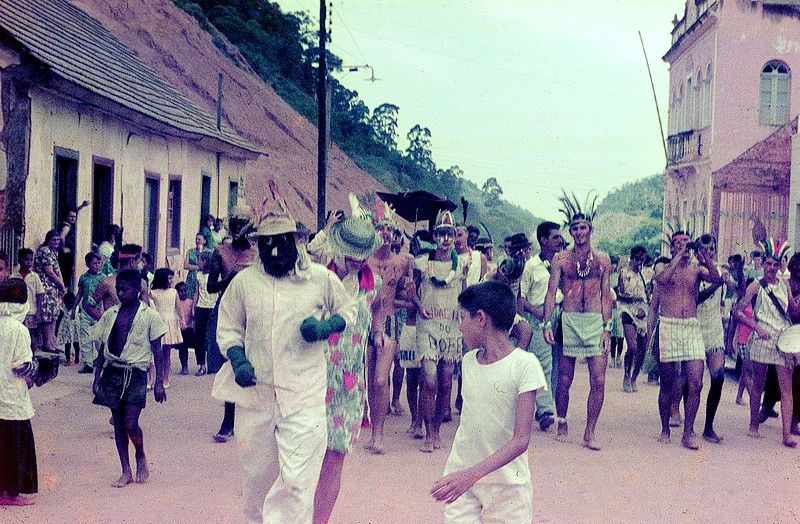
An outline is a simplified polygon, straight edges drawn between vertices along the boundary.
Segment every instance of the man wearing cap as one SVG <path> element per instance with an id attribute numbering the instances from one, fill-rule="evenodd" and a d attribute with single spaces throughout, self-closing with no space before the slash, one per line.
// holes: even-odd
<path id="1" fill-rule="evenodd" d="M 557 345 L 551 347 L 544 339 L 542 328 L 544 323 L 544 304 L 550 276 L 550 268 L 553 257 L 560 251 L 563 242 L 559 225 L 553 222 L 543 222 L 537 227 L 536 234 L 540 247 L 540 253 L 532 257 L 526 262 L 521 279 L 519 302 L 524 316 L 531 326 L 534 333 L 528 350 L 536 355 L 542 366 L 547 382 L 547 388 L 537 393 L 537 402 L 536 418 L 542 431 L 547 431 L 554 421 L 555 407 L 552 393 L 557 380 L 557 373 L 554 375 L 554 357 L 558 356 Z M 556 308 L 550 320 L 554 323 L 558 321 L 558 307 L 563 299 L 559 289 L 556 293 Z"/>
<path id="2" fill-rule="evenodd" d="M 260 262 L 241 270 L 231 281 L 220 303 L 216 341 L 229 359 L 216 375 L 212 395 L 217 399 L 236 403 L 235 432 L 244 469 L 243 496 L 248 522 L 307 523 L 313 520 L 314 496 L 327 444 L 326 404 L 327 370 L 324 343 L 330 335 L 341 332 L 355 321 L 355 304 L 336 275 L 323 266 L 311 262 L 295 240 L 296 224 L 289 214 L 285 202 L 270 183 L 273 200 L 264 204 L 272 208 L 263 213 L 256 233 Z"/>
<path id="3" fill-rule="evenodd" d="M 584 447 L 599 451 L 599 445 L 595 437 L 595 430 L 604 399 L 604 386 L 607 358 L 610 348 L 610 339 L 612 304 L 610 281 L 612 268 L 609 255 L 591 247 L 593 208 L 583 212 L 578 204 L 571 201 L 565 196 L 562 202 L 567 210 L 569 230 L 575 245 L 570 249 L 560 252 L 553 258 L 544 309 L 543 338 L 551 346 L 556 344 L 555 330 L 551 319 L 555 311 L 557 293 L 560 289 L 563 295 L 562 310 L 560 325 L 563 339 L 562 352 L 559 363 L 559 382 L 556 400 L 558 431 L 558 439 L 565 439 L 568 433 L 567 414 L 569 402 L 569 392 L 574 376 L 576 358 L 583 357 L 587 358 L 590 380 L 590 388 L 587 409 L 587 422 L 583 438 Z"/>

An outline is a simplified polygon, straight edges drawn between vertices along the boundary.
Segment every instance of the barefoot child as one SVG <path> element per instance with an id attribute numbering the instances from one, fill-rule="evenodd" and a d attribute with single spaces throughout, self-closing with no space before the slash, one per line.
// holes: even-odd
<path id="1" fill-rule="evenodd" d="M 169 380 L 171 364 L 171 350 L 183 343 L 180 322 L 178 314 L 178 308 L 179 298 L 176 290 L 172 287 L 173 283 L 174 273 L 170 268 L 160 268 L 155 271 L 150 295 L 154 306 L 167 330 L 161 342 L 164 362 L 164 388 L 170 388 Z"/>
<path id="2" fill-rule="evenodd" d="M 56 322 L 56 335 L 59 348 L 64 348 L 65 366 L 71 366 L 73 361 L 76 365 L 79 360 L 78 329 L 77 321 L 75 316 L 76 298 L 75 294 L 71 292 L 67 292 L 63 298 L 60 312 Z"/>
<path id="3" fill-rule="evenodd" d="M 122 469 L 121 477 L 112 486 L 123 487 L 133 481 L 128 449 L 128 438 L 134 445 L 137 465 L 136 482 L 145 482 L 149 475 L 143 444 L 143 432 L 139 424 L 139 416 L 146 403 L 147 370 L 152 357 L 155 363 L 156 375 L 154 387 L 154 398 L 159 403 L 167 400 L 163 385 L 163 352 L 161 348 L 161 338 L 167 331 L 156 310 L 140 301 L 141 277 L 139 271 L 127 269 L 117 273 L 115 285 L 116 293 L 120 303 L 109 308 L 95 326 L 92 333 L 94 341 L 103 344 L 103 351 L 99 354 L 96 362 L 93 389 L 95 395 L 93 403 L 111 408 L 116 444 Z"/>
<path id="4" fill-rule="evenodd" d="M 444 522 L 483 522 L 529 523 L 533 518 L 531 477 L 527 454 L 536 405 L 536 393 L 546 388 L 546 380 L 536 355 L 511 346 L 508 334 L 515 317 L 515 296 L 509 287 L 497 281 L 488 281 L 468 288 L 459 295 L 458 302 L 462 309 L 460 327 L 468 352 L 463 358 L 463 409 L 460 422 L 444 472 L 445 476 L 432 484 L 431 493 L 436 500 L 445 502 Z"/>
<path id="5" fill-rule="evenodd" d="M 187 283 L 183 282 L 179 282 L 175 287 L 178 297 L 178 315 L 183 342 L 178 345 L 179 358 L 181 365 L 180 375 L 188 375 L 188 349 L 195 346 L 194 339 L 194 302 L 189 296 Z"/>
<path id="6" fill-rule="evenodd" d="M 33 383 L 31 378 L 36 368 L 33 358 L 28 330 L 23 325 L 27 308 L 27 287 L 24 281 L 18 278 L 9 278 L 0 285 L 0 339 L 4 340 L 0 348 L 0 505 L 29 505 L 34 503 L 38 488 L 37 467 L 34 440 L 31 423 L 34 412 L 28 390 Z"/>

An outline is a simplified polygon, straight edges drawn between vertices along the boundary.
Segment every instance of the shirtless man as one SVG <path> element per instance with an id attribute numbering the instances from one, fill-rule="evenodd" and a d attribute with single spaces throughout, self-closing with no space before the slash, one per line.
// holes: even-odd
<path id="1" fill-rule="evenodd" d="M 659 441 L 665 443 L 670 441 L 670 415 L 674 392 L 673 382 L 680 369 L 688 384 L 688 394 L 685 405 L 684 431 L 681 445 L 694 451 L 700 447 L 694 432 L 694 422 L 699 405 L 706 353 L 703 337 L 697 317 L 697 300 L 701 280 L 715 284 L 721 280 L 714 261 L 706 259 L 703 252 L 697 252 L 697 264 L 692 263 L 693 246 L 689 235 L 681 230 L 671 236 L 672 259 L 665 269 L 656 275 L 654 280 L 658 289 L 659 301 L 659 360 L 660 382 L 659 407 L 662 429 Z"/>
<path id="2" fill-rule="evenodd" d="M 405 256 L 394 253 L 392 246 L 395 231 L 399 226 L 390 218 L 386 216 L 375 225 L 384 243 L 369 260 L 370 265 L 383 281 L 379 296 L 380 306 L 374 325 L 383 326 L 383 333 L 372 333 L 372 340 L 379 336 L 385 337 L 383 346 L 370 342 L 368 349 L 368 395 L 372 432 L 371 439 L 365 448 L 376 454 L 383 454 L 384 425 L 390 402 L 389 377 L 398 343 L 395 322 L 395 301 L 402 288 L 403 276 L 413 274 L 413 259 L 409 256 Z"/>
<path id="3" fill-rule="evenodd" d="M 99 320 L 105 311 L 111 307 L 120 303 L 116 291 L 116 277 L 118 272 L 127 269 L 133 269 L 141 271 L 144 266 L 142 257 L 143 251 L 141 246 L 134 244 L 126 244 L 120 248 L 119 253 L 117 272 L 104 278 L 98 285 L 90 301 L 87 301 L 86 310 L 89 315 L 96 320 Z M 143 291 L 147 291 L 146 290 L 143 283 Z"/>
<path id="4" fill-rule="evenodd" d="M 569 217 L 569 230 L 574 242 L 573 248 L 557 253 L 553 258 L 544 309 L 543 337 L 550 346 L 557 344 L 552 321 L 558 289 L 563 293 L 562 312 L 560 325 L 563 335 L 563 349 L 558 363 L 559 379 L 556 400 L 558 439 L 565 439 L 568 433 L 567 415 L 570 389 L 574 375 L 576 358 L 581 357 L 587 358 L 590 379 L 590 387 L 587 410 L 587 422 L 583 438 L 584 446 L 592 450 L 599 450 L 600 446 L 595 438 L 595 430 L 604 399 L 604 382 L 610 343 L 612 304 L 610 281 L 612 268 L 609 256 L 603 252 L 592 248 L 591 243 L 593 212 L 584 213 L 576 206 L 578 212 Z"/>

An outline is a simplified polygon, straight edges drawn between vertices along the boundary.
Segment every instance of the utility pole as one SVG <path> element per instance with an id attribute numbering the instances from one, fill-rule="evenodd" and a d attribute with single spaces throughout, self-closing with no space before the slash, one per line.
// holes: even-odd
<path id="1" fill-rule="evenodd" d="M 317 230 L 321 229 L 325 226 L 326 210 L 326 191 L 330 124 L 328 115 L 329 111 L 328 76 L 326 51 L 328 38 L 327 23 L 327 9 L 326 0 L 320 0 L 319 54 L 317 96 L 318 108 L 318 155 L 317 178 L 318 189 L 317 208 Z"/>

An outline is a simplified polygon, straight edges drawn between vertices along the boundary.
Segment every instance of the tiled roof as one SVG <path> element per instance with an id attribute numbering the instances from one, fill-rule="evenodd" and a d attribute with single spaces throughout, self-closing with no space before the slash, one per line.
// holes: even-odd
<path id="1" fill-rule="evenodd" d="M 0 0 L 0 28 L 7 32 L 36 58 L 49 67 L 57 75 L 101 97 L 183 132 L 213 138 L 247 151 L 258 152 L 256 148 L 224 125 L 221 132 L 216 129 L 216 118 L 200 108 L 151 69 L 99 22 L 66 0 Z"/>

